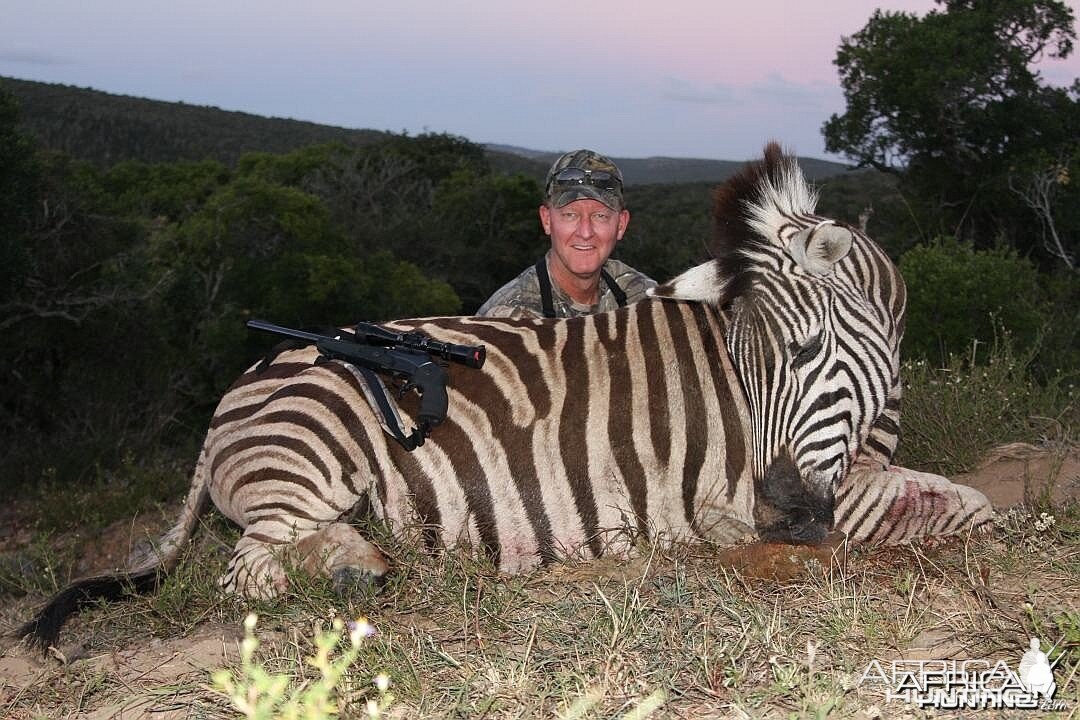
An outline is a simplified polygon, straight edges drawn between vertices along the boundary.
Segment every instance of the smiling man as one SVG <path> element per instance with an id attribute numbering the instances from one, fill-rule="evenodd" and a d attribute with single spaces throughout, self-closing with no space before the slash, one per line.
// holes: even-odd
<path id="1" fill-rule="evenodd" d="M 626 231 L 631 215 L 624 205 L 622 175 L 613 161 L 593 151 L 582 149 L 563 154 L 552 166 L 546 179 L 544 200 L 539 209 L 541 224 L 551 240 L 551 247 L 544 257 L 500 289 L 479 308 L 477 315 L 496 317 L 574 317 L 612 310 L 645 297 L 645 290 L 657 284 L 646 275 L 609 256 Z"/>

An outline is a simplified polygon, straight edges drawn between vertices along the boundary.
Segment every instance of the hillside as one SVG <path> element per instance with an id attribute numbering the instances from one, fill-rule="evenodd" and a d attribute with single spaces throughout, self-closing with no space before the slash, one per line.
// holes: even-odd
<path id="1" fill-rule="evenodd" d="M 256 151 L 282 153 L 313 144 L 332 142 L 363 145 L 386 137 L 388 133 L 369 129 L 351 129 L 285 118 L 271 118 L 218 108 L 111 94 L 94 89 L 0 77 L 0 87 L 13 93 L 22 107 L 22 125 L 46 147 L 104 166 L 128 159 L 157 162 L 214 158 L 231 165 L 244 153 Z M 744 161 L 660 157 L 638 158 L 616 158 L 628 185 L 723 181 Z M 536 150 L 509 145 L 485 144 L 491 166 L 500 173 L 522 173 L 540 181 L 559 152 Z M 817 180 L 839 174 L 848 168 L 843 164 L 803 157 L 799 160 L 808 177 Z"/>
<path id="2" fill-rule="evenodd" d="M 23 125 L 47 147 L 103 166 L 131 158 L 154 163 L 214 158 L 231 165 L 244 153 L 256 151 L 284 153 L 306 145 L 331 142 L 366 144 L 386 136 L 380 131 L 348 129 L 289 119 L 265 117 L 215 108 L 111 94 L 87 88 L 27 81 L 2 77 L 0 87 L 13 93 L 21 104 Z"/>
<path id="3" fill-rule="evenodd" d="M 706 182 L 711 183 L 721 182 L 740 168 L 746 160 L 717 160 L 697 158 L 680 158 L 655 156 L 644 158 L 614 158 L 623 174 L 627 185 L 665 184 Z M 542 166 L 541 176 L 560 153 L 547 151 L 541 151 L 509 145 L 487 144 L 488 152 L 495 151 L 516 156 Z M 846 172 L 851 167 L 841 163 L 800 156 L 799 161 L 805 175 L 812 180 L 819 180 Z"/>

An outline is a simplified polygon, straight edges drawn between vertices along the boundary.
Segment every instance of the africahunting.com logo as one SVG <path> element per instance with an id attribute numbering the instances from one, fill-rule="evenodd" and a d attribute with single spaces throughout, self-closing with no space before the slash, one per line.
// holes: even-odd
<path id="1" fill-rule="evenodd" d="M 1066 710 L 1067 703 L 1052 699 L 1057 688 L 1053 672 L 1064 655 L 1059 655 L 1052 664 L 1048 658 L 1056 645 L 1043 652 L 1039 639 L 1032 638 L 1015 671 L 1003 660 L 994 661 L 983 659 L 961 660 L 900 660 L 888 662 L 872 661 L 859 678 L 859 686 L 882 685 L 886 702 L 896 700 L 922 708 L 955 709 L 1013 709 Z"/>

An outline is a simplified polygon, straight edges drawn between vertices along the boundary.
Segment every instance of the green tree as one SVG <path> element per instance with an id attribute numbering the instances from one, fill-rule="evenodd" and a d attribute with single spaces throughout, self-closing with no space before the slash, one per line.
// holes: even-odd
<path id="1" fill-rule="evenodd" d="M 692 266 L 708 259 L 708 242 L 712 232 L 711 200 L 714 186 L 711 182 L 645 185 L 635 185 L 625 189 L 625 198 L 631 217 L 625 236 L 616 247 L 613 255 L 660 282 L 672 278 Z"/>
<path id="2" fill-rule="evenodd" d="M 12 480 L 36 479 L 49 466 L 66 478 L 83 477 L 100 463 L 107 465 L 126 449 L 160 438 L 160 430 L 175 417 L 176 407 L 168 390 L 169 355 L 164 353 L 150 308 L 159 286 L 145 262 L 145 229 L 142 223 L 107 213 L 99 174 L 91 166 L 54 155 L 40 157 L 38 184 L 28 189 L 34 210 L 26 237 L 25 258 L 7 299 L 0 304 L 0 326 L 7 341 L 0 346 L 0 459 Z"/>
<path id="3" fill-rule="evenodd" d="M 541 227 L 537 210 L 542 192 L 537 182 L 522 175 L 507 176 L 477 173 L 470 169 L 462 169 L 446 178 L 436 186 L 431 212 L 423 221 L 424 242 L 400 249 L 401 256 L 423 267 L 431 276 L 443 279 L 456 289 L 461 299 L 464 313 L 473 313 L 499 287 L 513 278 L 543 255 L 548 244 Z"/>
<path id="4" fill-rule="evenodd" d="M 904 252 L 920 242 L 929 239 L 924 237 L 917 218 L 922 215 L 921 208 L 912 206 L 913 198 L 904 196 L 898 188 L 898 177 L 869 168 L 862 168 L 827 178 L 819 183 L 820 198 L 817 208 L 818 214 L 864 228 L 868 235 L 886 250 L 894 261 L 898 261 Z"/>
<path id="5" fill-rule="evenodd" d="M 40 169 L 32 141 L 19 131 L 19 108 L 13 94 L 0 87 L 0 302 L 9 299 L 15 291 L 16 284 L 25 272 L 29 259 L 29 235 L 40 177 Z"/>
<path id="6" fill-rule="evenodd" d="M 1032 231 L 1039 221 L 1009 183 L 1019 172 L 1023 179 L 1045 167 L 1047 158 L 1075 157 L 1080 130 L 1080 82 L 1069 90 L 1046 85 L 1034 65 L 1044 58 L 1065 58 L 1072 52 L 1075 36 L 1073 10 L 1060 0 L 939 0 L 940 8 L 920 17 L 903 12 L 875 11 L 864 28 L 842 42 L 835 59 L 846 100 L 846 112 L 831 117 L 823 127 L 828 151 L 846 154 L 862 165 L 902 174 L 901 190 L 914 194 L 935 211 L 922 221 L 927 235 L 946 234 L 967 238 L 981 247 L 991 247 L 1002 237 L 1023 251 L 1043 248 Z M 1075 246 L 1080 227 L 1060 228 Z"/>
<path id="7" fill-rule="evenodd" d="M 151 219 L 156 222 L 181 221 L 195 212 L 219 189 L 232 180 L 233 173 L 217 160 L 206 160 L 199 162 L 149 163 L 133 161 L 125 161 L 112 166 L 102 177 L 104 209 L 113 214 Z"/>

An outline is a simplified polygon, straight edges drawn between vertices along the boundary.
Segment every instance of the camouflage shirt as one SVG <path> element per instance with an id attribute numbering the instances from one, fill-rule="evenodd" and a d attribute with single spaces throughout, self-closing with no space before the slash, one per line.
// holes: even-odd
<path id="1" fill-rule="evenodd" d="M 544 317 L 540 288 L 535 266 L 531 266 L 496 292 L 477 311 L 478 316 L 519 318 Z M 599 301 L 594 305 L 583 305 L 573 302 L 556 284 L 552 282 L 552 298 L 556 317 L 568 318 L 610 311 L 618 307 L 617 298 L 602 279 L 599 284 Z M 644 299 L 646 290 L 656 285 L 655 281 L 622 262 L 609 258 L 602 267 L 625 293 L 627 305 Z"/>

